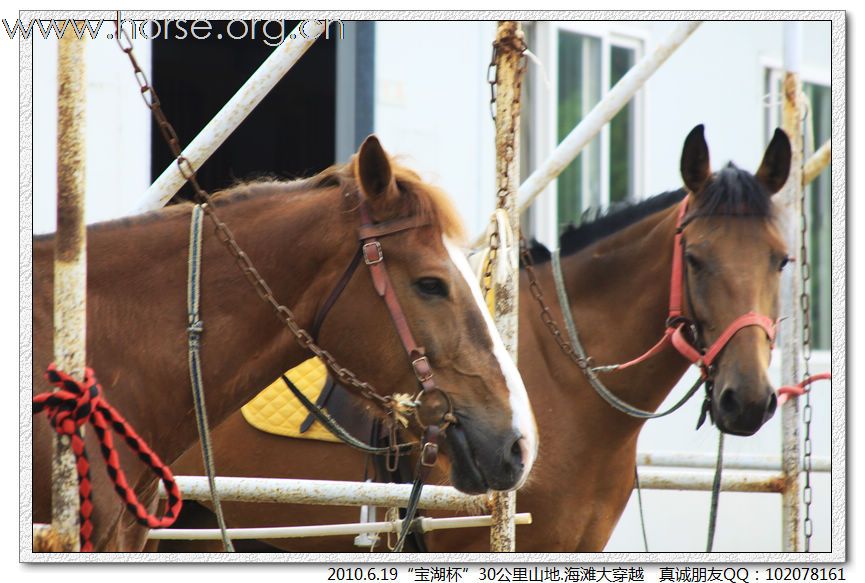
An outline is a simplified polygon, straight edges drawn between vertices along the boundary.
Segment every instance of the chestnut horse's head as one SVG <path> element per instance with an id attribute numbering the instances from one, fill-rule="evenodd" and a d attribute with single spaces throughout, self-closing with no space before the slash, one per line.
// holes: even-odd
<path id="1" fill-rule="evenodd" d="M 783 187 L 790 169 L 791 149 L 789 139 L 783 131 L 777 129 L 755 175 L 738 168 L 731 163 L 716 173 L 711 172 L 707 146 L 701 125 L 693 129 L 686 139 L 681 160 L 681 172 L 691 200 L 689 215 L 685 218 L 684 239 L 686 307 L 695 323 L 698 340 L 705 346 L 711 346 L 737 318 L 751 312 L 766 316 L 774 322 L 778 319 L 780 273 L 789 260 L 786 246 L 775 220 L 775 212 L 771 197 Z M 759 326 L 747 326 L 737 330 L 724 347 L 715 363 L 711 408 L 712 416 L 719 429 L 730 434 L 752 435 L 774 414 L 777 404 L 776 395 L 767 375 L 772 343 L 766 330 Z"/>
<path id="2" fill-rule="evenodd" d="M 428 357 L 437 386 L 449 396 L 456 422 L 444 429 L 444 449 L 451 463 L 451 480 L 455 487 L 468 493 L 513 489 L 523 484 L 536 457 L 538 441 L 536 425 L 523 382 L 493 323 L 467 261 L 456 242 L 463 232 L 454 208 L 441 192 L 420 180 L 415 173 L 393 162 L 373 135 L 365 141 L 349 165 L 334 172 L 344 197 L 345 253 L 357 253 L 358 206 L 362 199 L 374 221 L 381 224 L 410 217 L 420 218 L 422 225 L 379 238 L 387 271 L 412 336 Z M 417 394 L 418 382 L 384 300 L 377 293 L 368 269 L 362 263 L 321 326 L 321 344 L 383 392 Z M 347 254 L 338 260 L 345 264 Z"/>

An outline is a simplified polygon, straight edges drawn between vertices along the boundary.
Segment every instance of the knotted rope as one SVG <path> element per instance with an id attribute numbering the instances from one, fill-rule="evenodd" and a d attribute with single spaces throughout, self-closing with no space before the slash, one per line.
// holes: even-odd
<path id="1" fill-rule="evenodd" d="M 50 383 L 58 387 L 58 391 L 41 393 L 33 397 L 33 415 L 45 411 L 52 426 L 59 435 L 69 435 L 72 450 L 76 458 L 76 467 L 78 475 L 80 508 L 79 513 L 81 551 L 93 552 L 91 538 L 93 527 L 91 519 L 93 508 L 91 497 L 90 466 L 80 428 L 89 422 L 95 430 L 108 473 L 118 495 L 140 524 L 149 528 L 164 528 L 172 525 L 179 514 L 182 504 L 181 494 L 170 470 L 117 411 L 102 396 L 102 390 L 91 369 L 86 369 L 83 383 L 77 381 L 51 364 L 45 374 Z M 122 437 L 128 446 L 162 480 L 168 495 L 167 512 L 161 517 L 149 514 L 129 485 L 114 446 L 111 431 Z"/>

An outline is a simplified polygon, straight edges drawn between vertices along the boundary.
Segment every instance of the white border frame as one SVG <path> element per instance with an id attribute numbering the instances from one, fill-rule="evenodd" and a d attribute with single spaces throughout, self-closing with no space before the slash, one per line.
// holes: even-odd
<path id="1" fill-rule="evenodd" d="M 592 563 L 680 564 L 711 563 L 839 563 L 847 559 L 846 426 L 846 185 L 846 14 L 842 11 L 751 11 L 745 12 L 717 11 L 599 11 L 589 12 L 505 11 L 495 13 L 475 11 L 448 13 L 436 11 L 278 11 L 221 11 L 219 18 L 327 18 L 390 20 L 441 19 L 444 14 L 462 20 L 483 19 L 546 20 L 567 18 L 604 21 L 612 17 L 644 20 L 649 16 L 656 20 L 700 19 L 711 20 L 827 20 L 832 22 L 832 154 L 832 373 L 833 377 L 832 406 L 833 441 L 832 448 L 832 551 L 824 553 L 686 553 L 486 553 L 372 554 L 368 553 L 316 554 L 192 554 L 174 555 L 158 553 L 32 553 L 32 458 L 26 445 L 32 443 L 31 375 L 32 322 L 32 178 L 32 46 L 21 43 L 19 76 L 20 90 L 20 155 L 19 260 L 20 264 L 19 441 L 19 560 L 25 562 L 64 562 L 91 563 L 124 562 L 156 563 L 170 561 L 232 563 L 247 562 L 332 564 L 336 563 L 463 563 L 550 563 L 580 565 Z M 129 18 L 179 18 L 181 13 L 176 11 L 129 11 L 124 13 Z M 23 11 L 20 18 L 69 18 L 70 11 Z M 113 18 L 110 11 L 74 12 L 77 18 Z M 183 18 L 213 18 L 216 12 L 183 11 Z"/>

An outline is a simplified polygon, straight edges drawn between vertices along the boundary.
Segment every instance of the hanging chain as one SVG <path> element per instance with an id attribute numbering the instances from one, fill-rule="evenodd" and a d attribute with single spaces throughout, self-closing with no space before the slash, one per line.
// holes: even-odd
<path id="1" fill-rule="evenodd" d="M 520 229 L 519 236 L 519 249 L 520 259 L 527 273 L 530 293 L 540 308 L 540 318 L 555 340 L 562 352 L 582 369 L 588 369 L 589 361 L 580 357 L 565 337 L 556 323 L 552 312 L 547 304 L 536 274 L 526 239 Z M 509 182 L 508 172 L 514 153 L 514 138 L 517 120 L 513 118 L 510 128 L 511 133 L 510 146 L 505 153 L 508 163 L 505 167 L 503 178 L 498 184 L 496 209 L 507 207 L 506 187 Z M 500 49 L 498 41 L 494 41 L 491 61 L 488 66 L 487 81 L 491 88 L 490 110 L 492 121 L 496 123 L 496 107 L 498 74 L 496 64 Z M 489 253 L 487 265 L 482 281 L 484 297 L 488 294 L 490 287 L 487 283 L 492 278 L 492 267 L 499 248 L 500 238 L 497 227 L 490 232 L 489 245 Z M 514 95 L 514 104 L 518 107 L 521 97 L 521 88 L 527 67 L 526 51 L 527 46 L 523 37 L 513 39 L 520 54 L 520 63 L 516 76 L 516 85 Z M 514 107 L 512 111 L 516 112 L 520 108 Z"/>
<path id="2" fill-rule="evenodd" d="M 810 361 L 812 354 L 811 299 L 809 286 L 811 277 L 811 271 L 808 255 L 807 239 L 808 235 L 808 215 L 806 191 L 807 187 L 803 184 L 800 190 L 800 271 L 801 287 L 799 300 L 802 314 L 802 329 L 801 344 L 804 369 L 803 381 L 807 381 L 810 376 Z M 812 452 L 811 423 L 813 411 L 809 389 L 805 393 L 805 403 L 802 411 L 804 428 L 803 455 L 804 484 L 802 492 L 802 499 L 804 507 L 803 532 L 805 552 L 809 552 L 811 539 L 813 532 L 813 522 L 810 515 L 812 496 L 811 476 L 812 466 Z M 811 107 L 807 107 L 803 117 L 803 127 L 807 122 Z M 803 141 L 803 160 L 805 146 Z"/>
<path id="3" fill-rule="evenodd" d="M 561 351 L 583 370 L 590 368 L 590 359 L 582 358 L 562 333 L 554 319 L 553 314 L 546 301 L 534 268 L 534 262 L 531 256 L 526 240 L 521 236 L 520 241 L 520 258 L 526 272 L 529 283 L 530 294 L 539 306 L 541 320 L 555 340 Z M 562 305 L 562 309 L 568 308 Z"/>
<path id="4" fill-rule="evenodd" d="M 508 39 L 513 45 L 509 48 L 519 53 L 519 63 L 515 74 L 510 123 L 505 151 L 503 172 L 497 173 L 497 195 L 496 210 L 507 210 L 508 204 L 508 188 L 511 181 L 509 170 L 514 158 L 516 147 L 516 136 L 521 100 L 521 92 L 522 84 L 527 68 L 527 59 L 525 54 L 527 49 L 524 37 L 521 33 L 513 36 Z M 482 294 L 485 299 L 489 293 L 492 285 L 492 270 L 497 257 L 501 242 L 497 219 L 494 214 L 488 243 L 489 251 L 486 262 L 486 266 L 482 279 Z M 497 125 L 496 107 L 498 76 L 498 70 L 496 62 L 500 56 L 501 48 L 498 38 L 492 44 L 492 55 L 487 72 L 487 81 L 490 86 L 491 97 L 490 102 L 490 111 L 493 124 Z"/>
<path id="5" fill-rule="evenodd" d="M 158 97 L 133 53 L 133 46 L 127 31 L 117 23 L 115 39 L 120 48 L 129 58 L 145 104 L 152 113 L 161 133 L 177 163 L 177 167 L 185 180 L 192 186 L 195 196 L 205 213 L 215 226 L 219 241 L 227 248 L 248 281 L 261 299 L 270 305 L 280 320 L 294 336 L 301 347 L 308 350 L 321 359 L 341 382 L 354 389 L 363 397 L 370 400 L 389 411 L 393 411 L 393 399 L 389 396 L 383 396 L 377 393 L 372 385 L 359 379 L 355 373 L 339 364 L 330 353 L 317 345 L 309 333 L 299 325 L 293 312 L 286 306 L 277 301 L 270 287 L 257 270 L 248 256 L 240 247 L 228 226 L 217 217 L 211 202 L 211 197 L 198 183 L 196 172 L 189 160 L 183 156 L 178 137 L 175 130 L 165 115 Z"/>

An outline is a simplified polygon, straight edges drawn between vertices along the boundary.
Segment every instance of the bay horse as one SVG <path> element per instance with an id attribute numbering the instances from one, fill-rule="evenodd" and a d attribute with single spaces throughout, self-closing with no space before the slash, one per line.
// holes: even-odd
<path id="1" fill-rule="evenodd" d="M 462 235 L 458 217 L 444 194 L 389 158 L 374 135 L 369 137 L 348 164 L 333 167 L 309 179 L 286 182 L 272 181 L 242 184 L 214 196 L 213 205 L 278 298 L 295 313 L 299 325 L 307 330 L 346 267 L 359 252 L 358 230 L 361 205 L 381 227 L 412 217 L 416 225 L 380 239 L 379 255 L 384 256 L 395 296 L 418 343 L 424 347 L 438 384 L 450 398 L 456 422 L 447 429 L 443 446 L 452 459 L 450 479 L 465 492 L 512 489 L 525 482 L 538 448 L 536 426 L 519 373 L 506 352 L 469 273 L 468 264 L 453 242 Z M 144 215 L 88 227 L 87 316 L 87 361 L 101 381 L 106 397 L 168 465 L 197 443 L 187 360 L 187 263 L 191 205 L 181 204 Z M 287 368 L 311 356 L 256 295 L 215 234 L 206 230 L 202 247 L 201 306 L 204 325 L 201 356 L 209 420 L 217 426 Z M 359 271 L 352 275 L 320 326 L 317 341 L 344 365 L 384 393 L 414 392 L 419 385 L 391 317 L 368 274 Z M 142 550 L 147 536 L 115 496 L 92 430 L 85 437 L 92 465 L 94 548 L 101 551 Z M 33 360 L 34 393 L 50 389 L 43 375 L 53 356 L 53 234 L 34 239 L 33 262 L 34 313 Z M 42 415 L 34 418 L 33 520 L 50 522 L 52 429 Z M 120 446 L 119 453 L 131 486 L 151 512 L 157 505 L 157 480 L 131 453 Z M 368 404 L 360 404 L 357 415 L 365 414 Z"/>
<path id="2" fill-rule="evenodd" d="M 669 312 L 673 256 L 684 254 L 684 316 L 694 323 L 703 345 L 710 346 L 741 316 L 751 311 L 777 320 L 780 272 L 789 260 L 771 197 L 783 187 L 789 173 L 791 152 L 788 137 L 778 129 L 755 175 L 731 164 L 712 174 L 702 125 L 695 127 L 685 140 L 680 167 L 685 187 L 620 208 L 565 232 L 561 239 L 561 261 L 570 309 L 588 355 L 599 365 L 624 362 L 647 352 L 664 333 Z M 562 351 L 539 317 L 524 269 L 520 285 L 519 364 L 537 418 L 542 446 L 532 476 L 517 496 L 517 511 L 532 513 L 533 524 L 517 527 L 516 550 L 523 552 L 602 552 L 628 501 L 633 488 L 638 436 L 645 421 L 616 411 L 592 389 L 583 373 Z M 226 475 L 345 480 L 359 480 L 364 474 L 364 456 L 339 445 L 278 437 L 255 430 L 236 413 L 214 432 Z M 724 433 L 752 435 L 773 415 L 778 401 L 767 377 L 771 346 L 769 335 L 757 325 L 735 331 L 716 362 L 710 403 L 712 420 Z M 662 403 L 690 364 L 668 344 L 660 353 L 631 368 L 602 375 L 604 384 L 619 398 L 640 409 L 655 410 Z M 248 527 L 358 522 L 358 509 L 294 505 L 233 503 L 225 504 L 229 526 Z M 239 548 L 301 552 L 358 552 L 350 537 L 323 537 L 306 539 L 275 539 L 261 542 L 237 541 Z M 489 531 L 481 528 L 431 532 L 425 536 L 427 548 L 435 552 L 489 552 Z M 556 321 L 563 321 L 556 298 L 549 250 L 535 245 L 536 273 Z M 177 523 L 184 528 L 214 527 L 213 517 L 203 505 L 189 505 Z M 160 540 L 159 551 L 219 550 L 215 543 Z M 183 474 L 201 475 L 197 452 L 189 451 L 176 467 Z M 682 223 L 682 248 L 674 249 L 682 201 L 687 201 L 689 211 Z M 438 474 L 439 483 L 447 483 L 446 473 Z"/>

